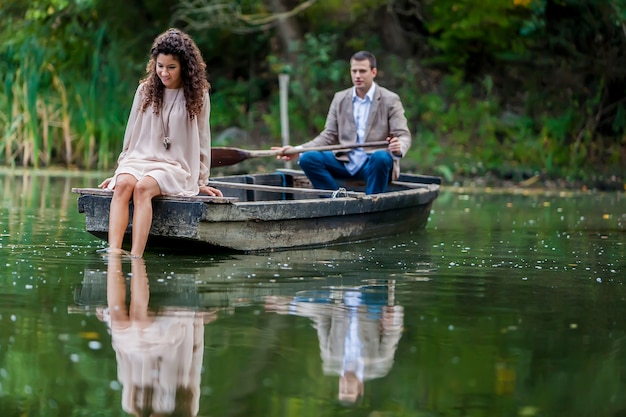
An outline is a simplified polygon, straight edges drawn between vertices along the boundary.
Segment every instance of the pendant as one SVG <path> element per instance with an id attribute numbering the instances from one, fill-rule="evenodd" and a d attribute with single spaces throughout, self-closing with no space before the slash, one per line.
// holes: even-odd
<path id="1" fill-rule="evenodd" d="M 170 146 L 170 139 L 167 135 L 163 140 L 163 145 L 166 150 L 168 150 Z"/>

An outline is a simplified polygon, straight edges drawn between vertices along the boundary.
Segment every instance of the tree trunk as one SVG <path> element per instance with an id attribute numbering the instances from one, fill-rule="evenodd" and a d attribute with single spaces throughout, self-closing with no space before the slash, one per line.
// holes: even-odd
<path id="1" fill-rule="evenodd" d="M 290 64 L 295 64 L 295 59 L 290 51 L 290 47 L 293 42 L 301 41 L 302 37 L 301 32 L 294 18 L 290 17 L 280 18 L 277 22 L 277 31 L 280 44 L 280 54 L 284 60 Z M 283 0 L 269 0 L 269 6 L 274 14 L 284 14 L 290 10 L 285 5 Z"/>

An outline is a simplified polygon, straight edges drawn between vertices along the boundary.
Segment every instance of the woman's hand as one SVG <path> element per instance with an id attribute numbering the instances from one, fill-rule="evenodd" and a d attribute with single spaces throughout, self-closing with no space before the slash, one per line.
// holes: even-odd
<path id="1" fill-rule="evenodd" d="M 201 194 L 205 194 L 211 196 L 223 197 L 223 193 L 219 190 L 213 187 L 211 187 L 207 185 L 203 186 L 199 186 L 199 193 Z"/>
<path id="2" fill-rule="evenodd" d="M 112 180 L 112 177 L 110 177 L 106 179 L 99 185 L 99 188 L 107 188 L 109 184 Z"/>

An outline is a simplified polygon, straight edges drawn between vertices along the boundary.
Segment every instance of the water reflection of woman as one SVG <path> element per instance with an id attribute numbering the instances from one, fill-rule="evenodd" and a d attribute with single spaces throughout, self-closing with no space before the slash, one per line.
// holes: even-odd
<path id="1" fill-rule="evenodd" d="M 126 304 L 127 285 L 122 269 L 122 262 L 119 255 L 109 254 L 107 270 L 107 308 L 102 316 L 109 326 L 112 338 L 112 345 L 116 353 L 118 378 L 123 387 L 122 406 L 125 411 L 136 416 L 196 416 L 199 409 L 199 394 L 204 345 L 204 324 L 214 318 L 212 314 L 177 308 L 166 308 L 156 314 L 148 308 L 150 291 L 145 262 L 140 258 L 131 258 L 130 303 Z"/>
<path id="2" fill-rule="evenodd" d="M 303 291 L 298 293 L 291 299 L 273 297 L 267 300 L 267 308 L 278 313 L 299 315 L 310 318 L 317 331 L 324 375 L 339 375 L 338 400 L 345 404 L 354 404 L 364 393 L 364 381 L 386 376 L 392 368 L 395 352 L 401 336 L 403 327 L 403 306 L 394 305 L 393 294 L 393 281 L 383 286 L 365 286 L 357 288 L 326 291 Z"/>

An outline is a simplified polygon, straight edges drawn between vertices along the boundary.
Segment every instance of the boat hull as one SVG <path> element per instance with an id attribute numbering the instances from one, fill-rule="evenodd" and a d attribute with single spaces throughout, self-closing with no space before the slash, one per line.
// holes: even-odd
<path id="1" fill-rule="evenodd" d="M 224 177 L 223 181 L 232 181 L 235 188 L 224 188 L 225 198 L 198 197 L 184 198 L 154 198 L 153 203 L 153 219 L 148 245 L 176 247 L 189 246 L 250 252 L 322 246 L 371 239 L 424 229 L 433 203 L 438 195 L 439 185 L 435 177 L 426 177 L 432 182 L 423 183 L 417 182 L 407 187 L 396 186 L 390 192 L 374 195 L 356 194 L 332 198 L 321 198 L 316 195 L 299 196 L 290 192 L 284 193 L 275 191 L 277 181 L 285 185 L 285 174 L 275 177 L 271 174 L 258 176 Z M 78 210 L 86 216 L 86 230 L 99 238 L 106 239 L 108 230 L 108 212 L 112 194 L 101 190 L 79 189 Z M 132 221 L 126 231 L 129 239 L 132 232 Z M 273 188 L 269 193 L 266 189 L 248 189 L 252 187 Z M 286 182 L 293 185 L 293 177 Z M 414 178 L 405 176 L 404 180 Z M 130 208 L 132 220 L 132 202 Z"/>

